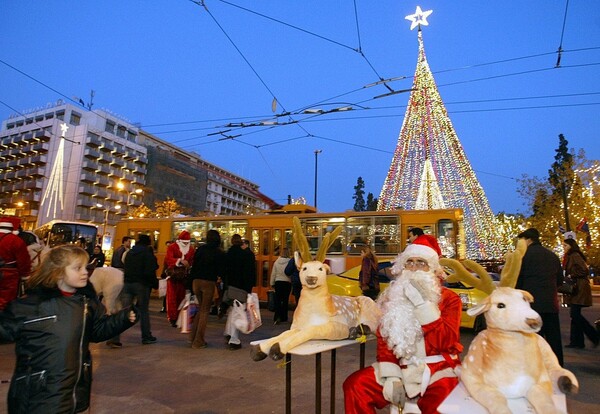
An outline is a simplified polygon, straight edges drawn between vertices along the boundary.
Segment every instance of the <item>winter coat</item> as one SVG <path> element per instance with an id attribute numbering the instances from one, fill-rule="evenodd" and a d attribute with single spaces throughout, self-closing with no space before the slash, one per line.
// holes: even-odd
<path id="1" fill-rule="evenodd" d="M 274 286 L 276 281 L 286 282 L 291 283 L 291 280 L 285 272 L 286 267 L 290 259 L 282 257 L 278 257 L 278 259 L 274 262 L 271 274 L 270 281 L 270 286 Z"/>
<path id="2" fill-rule="evenodd" d="M 192 280 L 199 279 L 216 282 L 218 277 L 223 277 L 225 272 L 225 253 L 218 245 L 212 244 L 204 244 L 197 248 L 194 256 L 193 263 L 190 272 L 190 277 Z"/>
<path id="3" fill-rule="evenodd" d="M 226 255 L 226 271 L 225 286 L 233 286 L 243 289 L 247 292 L 250 293 L 256 281 L 256 264 L 254 253 L 249 249 L 242 249 L 240 245 L 232 245 L 229 249 Z"/>
<path id="4" fill-rule="evenodd" d="M 576 291 L 574 295 L 565 295 L 565 303 L 572 305 L 579 305 L 587 307 L 592 305 L 592 296 L 589 275 L 589 269 L 582 255 L 577 252 L 568 252 L 565 265 L 565 276 L 569 277 L 576 283 Z"/>
<path id="5" fill-rule="evenodd" d="M 159 268 L 157 260 L 151 247 L 149 246 L 138 244 L 128 251 L 124 261 L 124 283 L 140 283 L 148 287 L 156 289 L 158 288 L 158 280 L 156 276 L 156 270 Z"/>
<path id="6" fill-rule="evenodd" d="M 559 309 L 558 300 L 557 287 L 563 283 L 563 275 L 562 268 L 559 257 L 548 249 L 544 247 L 538 242 L 534 242 L 529 245 L 525 254 L 523 257 L 520 271 L 515 288 L 527 291 L 534 297 L 534 302 L 530 305 L 537 313 L 558 313 Z"/>
<path id="7" fill-rule="evenodd" d="M 92 286 L 88 284 L 85 288 L 79 289 L 71 296 L 63 296 L 58 289 L 38 288 L 27 292 L 27 295 L 12 302 L 0 316 L 0 339 L 15 341 L 16 363 L 8 394 L 8 414 L 21 414 L 72 413 L 84 411 L 89 407 L 92 375 L 91 355 L 88 347 L 89 343 L 105 341 L 122 332 L 133 325 L 128 318 L 130 308 L 125 309 L 114 315 L 108 316 L 104 307 L 98 300 Z"/>

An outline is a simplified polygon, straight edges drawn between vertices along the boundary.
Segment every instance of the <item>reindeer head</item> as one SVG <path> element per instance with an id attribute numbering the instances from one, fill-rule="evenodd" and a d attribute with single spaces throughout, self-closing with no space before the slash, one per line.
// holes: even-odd
<path id="1" fill-rule="evenodd" d="M 326 285 L 326 276 L 330 272 L 330 268 L 327 264 L 323 263 L 326 256 L 326 252 L 341 232 L 343 228 L 339 226 L 330 233 L 325 235 L 314 260 L 311 255 L 309 246 L 303 231 L 299 219 L 293 216 L 293 236 L 299 251 L 294 254 L 296 265 L 300 271 L 300 279 L 303 287 L 311 289 Z"/>
<path id="2" fill-rule="evenodd" d="M 530 303 L 533 302 L 533 296 L 529 293 L 525 291 L 506 287 L 498 287 L 484 300 L 476 306 L 466 312 L 471 316 L 475 316 L 485 312 L 486 323 L 488 327 L 507 331 L 512 331 L 530 333 L 538 332 L 542 326 L 542 321 L 540 315 L 530 307 Z"/>

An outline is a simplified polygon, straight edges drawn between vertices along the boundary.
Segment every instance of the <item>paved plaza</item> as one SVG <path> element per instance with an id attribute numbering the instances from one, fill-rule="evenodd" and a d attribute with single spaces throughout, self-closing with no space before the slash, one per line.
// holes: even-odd
<path id="1" fill-rule="evenodd" d="M 164 314 L 159 312 L 162 301 L 154 298 L 151 302 L 152 331 L 159 341 L 152 345 L 141 345 L 139 326 L 135 326 L 122 335 L 123 349 L 110 349 L 104 344 L 92 344 L 94 363 L 94 378 L 91 410 L 92 414 L 139 413 L 166 414 L 171 413 L 194 414 L 264 414 L 285 412 L 285 366 L 269 359 L 259 362 L 251 361 L 249 354 L 249 341 L 270 337 L 289 328 L 289 324 L 272 325 L 272 312 L 262 309 L 263 326 L 252 334 L 243 336 L 243 349 L 235 351 L 226 349 L 222 334 L 226 320 L 210 316 L 207 332 L 208 349 L 190 349 L 186 335 L 170 326 Z M 565 366 L 574 372 L 580 383 L 581 389 L 578 395 L 567 400 L 570 414 L 589 414 L 600 411 L 600 347 L 595 349 L 587 342 L 588 348 L 581 350 L 565 349 Z M 315 413 L 315 356 L 293 356 L 292 361 L 292 413 Z M 344 379 L 359 367 L 359 345 L 353 345 L 337 350 L 335 413 L 343 413 L 342 383 Z M 0 413 L 6 412 L 5 402 L 14 363 L 13 344 L 2 344 L 0 348 Z M 330 385 L 330 353 L 324 353 L 322 359 L 322 413 L 330 413 L 329 389 Z M 564 308 L 560 314 L 564 344 L 568 343 L 569 322 L 568 309 Z M 584 310 L 585 317 L 593 321 L 600 316 L 600 305 L 596 303 L 593 307 Z M 366 344 L 366 364 L 370 364 L 375 358 L 375 341 Z M 474 336 L 470 330 L 461 330 L 461 340 L 466 348 Z"/>

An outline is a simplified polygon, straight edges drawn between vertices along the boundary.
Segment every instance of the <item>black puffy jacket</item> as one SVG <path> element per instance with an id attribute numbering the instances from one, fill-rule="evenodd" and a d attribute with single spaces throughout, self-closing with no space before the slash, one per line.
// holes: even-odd
<path id="1" fill-rule="evenodd" d="M 125 309 L 114 315 L 108 316 L 104 307 L 98 300 L 92 286 L 88 284 L 85 288 L 78 289 L 73 296 L 63 296 L 58 289 L 36 289 L 28 292 L 27 296 L 11 302 L 5 311 L 0 314 L 0 338 L 15 342 L 16 364 L 8 395 L 8 410 L 9 414 L 24 413 L 74 413 L 86 410 L 89 406 L 92 375 L 91 356 L 88 343 L 105 341 L 122 332 L 134 324 L 129 321 L 128 316 L 130 308 Z"/>

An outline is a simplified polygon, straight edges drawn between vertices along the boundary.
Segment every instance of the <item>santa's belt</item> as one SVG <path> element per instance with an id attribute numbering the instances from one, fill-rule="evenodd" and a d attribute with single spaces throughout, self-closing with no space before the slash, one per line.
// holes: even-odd
<path id="1" fill-rule="evenodd" d="M 402 369 L 409 365 L 418 365 L 421 363 L 431 364 L 445 361 L 447 358 L 442 355 L 430 355 L 432 356 L 418 357 L 414 356 L 408 359 L 402 358 L 400 361 L 400 365 Z M 447 354 L 448 357 L 453 360 L 457 360 L 460 358 L 456 355 L 452 354 Z"/>

